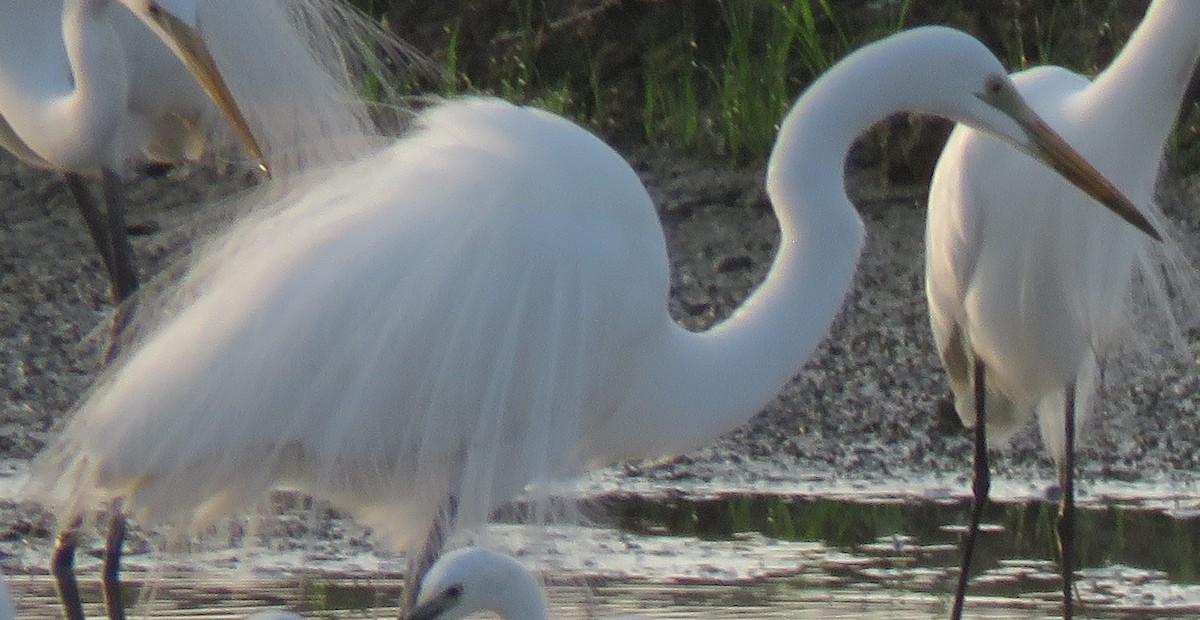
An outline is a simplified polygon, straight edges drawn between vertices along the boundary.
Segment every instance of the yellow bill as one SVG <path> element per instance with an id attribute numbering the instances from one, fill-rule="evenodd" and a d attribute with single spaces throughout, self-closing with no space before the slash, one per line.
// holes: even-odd
<path id="1" fill-rule="evenodd" d="M 1020 96 L 1013 92 L 1011 98 L 1006 102 L 1007 112 L 1026 132 L 1032 144 L 1032 154 L 1056 171 L 1064 178 L 1092 197 L 1120 217 L 1157 241 L 1162 241 L 1162 236 L 1140 210 L 1100 172 L 1045 122 Z"/>
<path id="2" fill-rule="evenodd" d="M 150 17 L 161 30 L 162 35 L 218 108 L 231 124 L 243 145 L 254 158 L 258 160 L 260 169 L 265 173 L 269 172 L 264 153 L 237 104 L 206 44 L 196 29 L 160 7 L 154 2 L 150 2 L 148 12 Z"/>

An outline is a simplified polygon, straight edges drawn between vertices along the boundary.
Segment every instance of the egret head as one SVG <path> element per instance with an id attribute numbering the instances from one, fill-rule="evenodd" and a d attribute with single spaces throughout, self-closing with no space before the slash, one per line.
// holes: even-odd
<path id="1" fill-rule="evenodd" d="M 1144 215 L 1130 200 L 1044 121 L 1028 104 L 1006 74 L 988 74 L 974 95 L 989 107 L 1002 113 L 1016 123 L 1019 129 L 1013 133 L 1006 132 L 1003 136 L 1015 145 L 1056 171 L 1064 178 L 1075 185 L 1129 223 L 1160 242 L 1161 235 Z"/>
<path id="2" fill-rule="evenodd" d="M 163 41 L 181 60 L 233 127 L 243 144 L 254 158 L 258 160 L 262 169 L 267 170 L 262 150 L 237 104 L 203 37 L 197 0 L 120 0 L 123 4 L 158 35 Z"/>
<path id="3" fill-rule="evenodd" d="M 406 620 L 452 620 L 465 617 L 480 611 L 492 611 L 504 618 L 538 619 L 547 617 L 546 602 L 541 587 L 529 572 L 510 556 L 479 548 L 467 547 L 454 550 L 442 556 L 430 569 L 423 580 L 415 607 L 406 615 Z"/>

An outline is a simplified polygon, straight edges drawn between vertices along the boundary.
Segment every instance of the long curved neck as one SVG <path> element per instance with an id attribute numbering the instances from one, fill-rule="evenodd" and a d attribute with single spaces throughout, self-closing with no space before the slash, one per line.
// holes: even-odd
<path id="1" fill-rule="evenodd" d="M 1131 140 L 1154 140 L 1154 148 L 1160 148 L 1176 121 L 1182 99 L 1200 56 L 1200 5 L 1190 0 L 1157 0 L 1150 5 L 1145 16 L 1113 63 L 1098 75 L 1087 93 L 1088 103 L 1093 106 L 1091 119 L 1109 110 L 1120 116 L 1103 120 L 1111 122 L 1111 129 L 1127 134 Z M 1128 146 L 1130 142 L 1115 142 Z"/>
<path id="2" fill-rule="evenodd" d="M 1022 131 L 1011 118 L 990 108 L 972 94 L 983 87 L 985 76 L 1002 74 L 1004 68 L 980 42 L 956 30 L 926 26 L 901 33 L 862 48 L 849 55 L 810 86 L 785 117 L 768 165 L 767 188 L 782 230 L 779 251 L 763 283 L 732 316 L 704 333 L 690 333 L 673 324 L 643 348 L 646 359 L 634 360 L 637 371 L 620 406 L 598 433 L 590 457 L 660 456 L 698 447 L 741 425 L 763 408 L 802 367 L 825 335 L 850 286 L 864 237 L 862 222 L 845 192 L 844 159 L 852 143 L 864 130 L 895 112 L 907 111 L 932 113 L 987 129 L 998 135 L 1019 136 Z"/>
<path id="3" fill-rule="evenodd" d="M 0 109 L 14 133 L 43 160 L 61 170 L 96 171 L 108 164 L 114 152 L 113 140 L 120 130 L 128 85 L 123 52 L 106 14 L 111 0 L 64 0 L 61 4 L 61 38 L 70 72 L 68 76 L 58 72 L 51 57 L 33 71 L 12 71 L 15 83 L 5 80 L 5 94 Z M 58 33 L 38 32 L 35 37 L 58 38 Z M 57 3 L 47 2 L 40 10 L 54 10 Z"/>
<path id="4" fill-rule="evenodd" d="M 850 146 L 861 132 L 897 109 L 861 92 L 858 72 L 843 70 L 812 85 L 784 119 L 768 165 L 767 188 L 782 234 L 777 254 L 763 282 L 731 316 L 704 333 L 691 333 L 677 326 L 664 330 L 663 341 L 647 348 L 655 355 L 640 366 L 645 370 L 606 432 L 605 445 L 622 456 L 656 456 L 698 447 L 739 426 L 764 407 L 802 367 L 826 334 L 850 286 L 864 237 L 862 221 L 845 193 L 844 160 Z"/>

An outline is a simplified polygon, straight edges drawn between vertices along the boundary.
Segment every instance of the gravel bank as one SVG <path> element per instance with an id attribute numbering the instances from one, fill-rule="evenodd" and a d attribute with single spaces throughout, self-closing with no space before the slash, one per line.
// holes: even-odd
<path id="1" fill-rule="evenodd" d="M 817 479 L 831 471 L 841 478 L 900 479 L 916 470 L 965 477 L 971 453 L 968 433 L 939 407 L 948 389 L 931 344 L 922 287 L 923 188 L 879 189 L 871 172 L 851 174 L 852 192 L 867 224 L 869 238 L 851 296 L 830 335 L 806 368 L 762 414 L 718 444 L 660 464 L 627 464 L 609 478 L 676 485 L 692 480 L 726 480 L 752 483 L 746 472 L 774 480 Z M 97 256 L 62 185 L 55 176 L 32 170 L 0 153 L 0 457 L 19 466 L 34 455 L 98 371 L 97 337 L 105 325 L 108 293 Z M 637 161 L 660 206 L 674 260 L 673 312 L 685 325 L 700 328 L 726 315 L 762 277 L 778 235 L 756 169 L 732 170 L 660 157 L 643 157 Z M 1109 376 L 1098 414 L 1089 423 L 1079 465 L 1085 478 L 1130 481 L 1190 478 L 1197 468 L 1200 424 L 1193 395 L 1200 378 L 1192 361 L 1153 357 Z M 218 209 L 202 205 L 251 184 L 249 175 L 185 167 L 132 184 L 130 223 L 141 232 L 134 240 L 144 274 L 155 274 L 188 246 L 197 233 L 222 219 Z M 1052 468 L 1031 425 L 994 462 L 1002 478 L 1051 480 Z M 1176 213 L 1194 214 L 1197 191 L 1191 181 L 1164 182 L 1162 195 Z M 1195 215 L 1186 229 L 1196 231 Z"/>

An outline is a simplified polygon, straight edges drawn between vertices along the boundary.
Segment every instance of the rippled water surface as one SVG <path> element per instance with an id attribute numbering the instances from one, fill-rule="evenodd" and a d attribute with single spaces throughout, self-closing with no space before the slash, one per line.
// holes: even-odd
<path id="1" fill-rule="evenodd" d="M 500 516 L 511 522 L 489 531 L 486 543 L 514 554 L 545 576 L 555 617 L 582 618 L 635 614 L 655 617 L 728 618 L 939 618 L 948 615 L 949 592 L 957 572 L 959 536 L 969 507 L 965 501 L 861 501 L 776 495 L 721 494 L 650 499 L 640 495 L 609 495 L 587 501 L 582 510 L 591 527 L 528 528 L 519 525 L 519 508 Z M 311 545 L 291 548 L 245 544 L 236 548 L 182 552 L 134 552 L 128 559 L 128 588 L 140 611 L 155 617 L 238 618 L 261 606 L 286 606 L 316 617 L 395 617 L 403 559 L 340 546 Z M 1200 612 L 1200 520 L 1193 511 L 1123 504 L 1093 505 L 1079 513 L 1080 596 L 1089 617 L 1193 617 Z M 1055 617 L 1057 610 L 1056 549 L 1053 532 L 1054 505 L 1046 500 L 1032 500 L 993 504 L 987 514 L 968 610 L 971 617 L 1010 618 Z M 24 618 L 58 617 L 49 578 L 43 572 L 9 575 Z M 85 595 L 96 601 L 96 559 L 81 558 Z M 103 617 L 97 606 L 89 615 Z"/>

